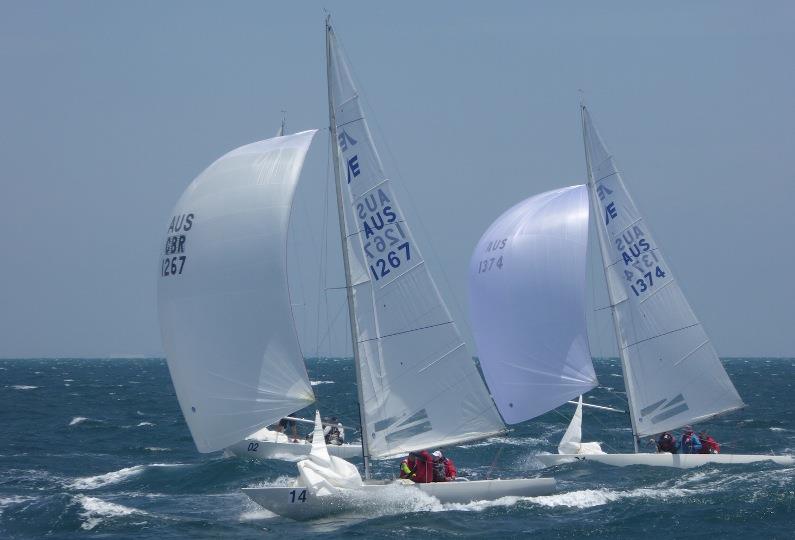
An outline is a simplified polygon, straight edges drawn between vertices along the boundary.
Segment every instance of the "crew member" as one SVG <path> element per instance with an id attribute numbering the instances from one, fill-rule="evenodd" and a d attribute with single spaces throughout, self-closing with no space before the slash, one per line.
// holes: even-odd
<path id="1" fill-rule="evenodd" d="M 451 459 L 447 458 L 440 450 L 435 450 L 432 455 L 433 461 L 433 481 L 437 482 L 454 481 L 456 476 L 457 471 L 455 466 Z"/>
<path id="2" fill-rule="evenodd" d="M 324 430 L 324 439 L 327 444 L 336 445 L 342 445 L 344 442 L 344 429 L 341 423 L 338 422 L 336 417 L 331 417 L 325 425 Z"/>
<path id="3" fill-rule="evenodd" d="M 657 450 L 658 453 L 666 453 L 677 454 L 678 448 L 675 437 L 669 432 L 665 432 L 659 436 L 656 442 Z"/>
<path id="4" fill-rule="evenodd" d="M 295 421 L 287 418 L 282 418 L 277 425 L 276 428 L 277 433 L 286 433 L 289 426 L 292 436 L 292 442 L 298 442 L 297 426 Z"/>

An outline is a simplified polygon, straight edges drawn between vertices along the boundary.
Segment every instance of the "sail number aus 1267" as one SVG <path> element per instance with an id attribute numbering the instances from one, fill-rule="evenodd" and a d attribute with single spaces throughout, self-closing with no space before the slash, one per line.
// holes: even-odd
<path id="1" fill-rule="evenodd" d="M 387 255 L 386 259 L 380 258 L 375 260 L 375 264 L 369 266 L 370 270 L 376 281 L 386 276 L 391 272 L 390 267 L 395 269 L 399 267 L 401 263 L 401 259 L 398 254 L 402 250 L 404 253 L 406 262 L 407 261 L 411 260 L 411 256 L 409 242 L 405 242 L 397 246 L 397 251 L 390 251 Z"/>

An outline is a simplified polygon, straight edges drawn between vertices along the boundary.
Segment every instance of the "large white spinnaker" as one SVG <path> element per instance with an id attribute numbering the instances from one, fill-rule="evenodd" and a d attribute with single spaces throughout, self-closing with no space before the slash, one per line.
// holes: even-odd
<path id="1" fill-rule="evenodd" d="M 503 431 L 504 426 L 447 308 L 440 296 L 398 203 L 373 143 L 348 66 L 338 48 L 331 26 L 327 29 L 332 100 L 340 167 L 338 174 L 343 185 L 347 241 L 354 310 L 362 402 L 363 430 L 370 456 L 383 458 L 422 448 L 449 445 L 480 438 Z"/>
<path id="2" fill-rule="evenodd" d="M 287 232 L 293 196 L 308 147 L 314 135 L 314 130 L 249 144 L 232 151 L 217 160 L 192 182 L 174 208 L 164 243 L 158 285 L 158 304 L 162 339 L 178 400 L 199 452 L 221 450 L 315 401 L 299 346 L 289 296 L 286 263 Z"/>
<path id="3" fill-rule="evenodd" d="M 602 255 L 614 316 L 634 430 L 637 437 L 646 436 L 670 430 L 745 406 L 723 367 L 702 326 L 685 298 L 649 229 L 629 195 L 612 158 L 594 127 L 587 109 L 583 105 L 582 114 L 590 196 L 599 232 Z"/>
<path id="4" fill-rule="evenodd" d="M 551 191 L 528 198 L 506 211 L 486 231 L 475 248 L 470 263 L 470 316 L 482 369 L 500 412 L 508 424 L 519 423 L 543 414 L 595 387 L 597 383 L 588 343 L 585 312 L 586 258 L 589 213 L 587 189 L 581 185 Z"/>

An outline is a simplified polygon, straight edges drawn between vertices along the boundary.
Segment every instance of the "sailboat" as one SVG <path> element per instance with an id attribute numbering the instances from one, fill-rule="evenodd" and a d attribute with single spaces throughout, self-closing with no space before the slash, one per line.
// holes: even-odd
<path id="1" fill-rule="evenodd" d="M 263 507 L 286 517 L 302 519 L 350 510 L 371 503 L 378 494 L 399 492 L 400 499 L 427 493 L 443 502 L 466 502 L 504 497 L 545 495 L 555 491 L 554 478 L 501 479 L 422 484 L 372 480 L 369 460 L 394 458 L 419 449 L 451 446 L 504 433 L 505 427 L 436 286 L 377 155 L 348 65 L 340 53 L 330 20 L 326 20 L 326 49 L 330 130 L 340 232 L 361 424 L 364 480 L 354 478 L 345 461 L 329 455 L 321 437 L 314 437 L 309 458 L 298 463 L 299 477 L 289 486 L 246 488 L 244 492 Z M 180 405 L 199 451 L 210 452 L 228 447 L 246 436 L 311 403 L 314 399 L 298 344 L 287 284 L 285 244 L 292 198 L 314 130 L 246 145 L 226 154 L 195 179 L 176 206 L 168 232 L 159 285 L 159 306 L 164 347 Z"/>
<path id="2" fill-rule="evenodd" d="M 581 407 L 575 414 L 556 455 L 537 455 L 538 459 L 547 466 L 574 461 L 595 461 L 615 466 L 642 465 L 688 468 L 710 463 L 732 464 L 771 461 L 780 464 L 793 464 L 792 456 L 712 454 L 639 453 L 639 440 L 741 409 L 745 406 L 724 369 L 710 341 L 675 280 L 671 270 L 645 222 L 628 193 L 613 159 L 595 128 L 586 107 L 581 108 L 588 185 L 571 188 L 588 197 L 596 227 L 626 391 L 635 453 L 629 454 L 606 454 L 594 443 L 581 443 Z M 584 287 L 585 243 L 580 243 L 570 256 L 577 257 L 577 276 L 571 276 L 572 268 L 569 260 L 553 260 L 543 251 L 524 255 L 545 259 L 534 264 L 543 265 L 543 271 L 570 276 L 554 286 L 579 293 Z M 582 307 L 572 303 L 564 307 L 575 322 L 569 321 L 572 347 L 564 354 L 560 352 L 567 347 L 545 350 L 544 361 L 566 365 L 574 351 L 582 352 L 582 340 L 587 338 Z M 526 298 L 537 311 L 543 313 L 552 308 L 557 315 L 560 305 L 551 303 L 560 292 L 536 291 L 537 276 L 529 272 L 524 282 L 509 284 L 531 293 Z M 488 349 L 481 350 L 481 341 L 494 340 L 490 328 L 473 318 L 481 359 L 487 379 L 498 402 L 503 391 L 488 378 L 491 369 L 506 359 L 495 358 Z M 550 222 L 570 220 L 583 213 L 587 203 L 581 200 L 578 208 L 547 209 L 553 214 L 544 218 Z M 524 384 L 535 384 L 537 357 L 526 360 Z M 528 341 L 538 341 L 537 348 L 543 347 L 550 337 L 532 329 L 531 335 L 522 337 Z M 480 309 L 496 311 L 504 308 L 498 297 L 492 296 L 493 301 Z M 474 277 L 470 280 L 473 294 L 478 294 L 479 283 Z M 560 248 L 560 237 L 547 236 L 551 244 Z"/>

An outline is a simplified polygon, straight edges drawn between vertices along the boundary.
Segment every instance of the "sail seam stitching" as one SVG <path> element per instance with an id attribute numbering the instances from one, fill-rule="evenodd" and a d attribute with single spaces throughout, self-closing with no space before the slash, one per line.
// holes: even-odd
<path id="1" fill-rule="evenodd" d="M 413 332 L 423 330 L 454 323 L 454 321 L 446 321 L 448 322 L 439 323 L 422 327 L 412 329 L 376 337 L 358 341 L 358 343 L 363 343 L 395 336 Z"/>
<path id="2" fill-rule="evenodd" d="M 360 121 L 364 119 L 364 117 L 359 117 L 359 118 L 345 122 L 341 124 L 335 126 L 336 129 L 347 126 L 347 125 Z"/>
<path id="3" fill-rule="evenodd" d="M 466 345 L 462 342 L 457 346 L 452 349 L 424 367 L 420 369 L 417 373 L 420 374 L 451 354 Z"/>
<path id="4" fill-rule="evenodd" d="M 676 280 L 672 279 L 670 281 L 664 284 L 653 292 L 640 301 L 639 304 L 642 304 L 654 296 Z"/>
<path id="5" fill-rule="evenodd" d="M 622 347 L 623 349 L 627 349 L 634 346 L 644 342 L 648 341 L 670 334 L 674 333 L 700 325 L 700 322 L 695 322 L 697 323 L 677 329 L 644 339 Z"/>
<path id="6" fill-rule="evenodd" d="M 607 175 L 595 181 L 594 183 L 598 183 L 612 176 L 620 174 L 617 172 L 619 171 L 614 171 L 614 172 Z M 605 161 L 601 162 L 604 163 L 604 162 Z M 602 163 L 598 164 L 601 165 L 601 164 Z"/>
<path id="7" fill-rule="evenodd" d="M 710 341 L 711 340 L 707 339 L 691 351 L 688 353 L 682 358 L 676 362 L 675 361 L 674 366 L 678 366 L 680 364 L 710 342 Z"/>

